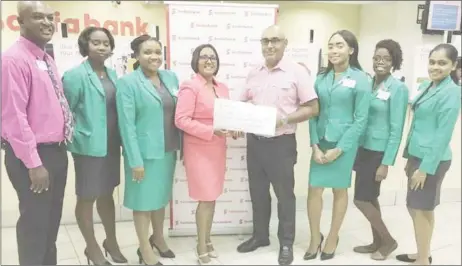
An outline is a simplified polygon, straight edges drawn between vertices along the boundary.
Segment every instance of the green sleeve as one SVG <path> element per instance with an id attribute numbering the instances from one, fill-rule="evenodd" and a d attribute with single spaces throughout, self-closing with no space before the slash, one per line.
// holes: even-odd
<path id="1" fill-rule="evenodd" d="M 450 142 L 460 112 L 461 104 L 461 94 L 460 87 L 451 87 L 448 95 L 439 101 L 438 105 L 437 126 L 435 137 L 430 143 L 432 143 L 432 147 L 427 151 L 422 159 L 419 169 L 427 174 L 434 175 L 437 169 L 442 157 Z"/>
<path id="2" fill-rule="evenodd" d="M 345 152 L 346 152 L 353 147 L 358 145 L 359 140 L 365 129 L 367 124 L 370 104 L 371 98 L 371 84 L 366 74 L 356 79 L 356 89 L 354 101 L 354 121 L 350 128 L 343 134 L 336 147 Z"/>
<path id="3" fill-rule="evenodd" d="M 390 102 L 390 133 L 386 149 L 385 148 L 384 156 L 382 160 L 382 164 L 391 166 L 394 165 L 398 150 L 401 142 L 406 115 L 407 107 L 408 106 L 409 92 L 407 87 L 404 83 L 391 95 Z"/>
<path id="4" fill-rule="evenodd" d="M 70 109 L 73 114 L 75 110 L 82 96 L 82 92 L 83 92 L 80 80 L 77 79 L 75 75 L 74 75 L 70 72 L 66 71 L 68 72 L 65 72 L 62 79 L 64 94 L 67 100 Z"/>
<path id="5" fill-rule="evenodd" d="M 118 117 L 118 121 L 123 147 L 124 153 L 126 154 L 130 168 L 143 167 L 143 162 L 142 157 L 140 152 L 137 138 L 135 121 L 136 117 L 136 104 L 133 90 L 123 79 L 119 79 L 116 84 L 117 89 L 116 98 L 116 102 Z"/>

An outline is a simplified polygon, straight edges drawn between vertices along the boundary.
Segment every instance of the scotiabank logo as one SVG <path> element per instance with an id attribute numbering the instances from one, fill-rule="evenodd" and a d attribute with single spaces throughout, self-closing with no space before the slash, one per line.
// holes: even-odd
<path id="1" fill-rule="evenodd" d="M 55 12 L 55 24 L 59 23 L 63 23 L 67 24 L 67 29 L 69 34 L 78 34 L 84 29 L 90 26 L 103 27 L 109 30 L 113 35 L 118 36 L 137 36 L 147 34 L 148 27 L 148 23 L 142 21 L 140 17 L 135 17 L 135 22 L 130 21 L 114 20 L 110 20 L 100 21 L 92 17 L 86 13 L 83 14 L 83 22 L 81 18 L 76 18 L 74 17 L 62 19 L 59 12 Z M 4 21 L 2 18 L 2 30 L 7 29 L 16 32 L 20 30 L 16 15 L 8 15 Z M 60 27 L 56 27 L 56 32 L 60 31 Z"/>
<path id="2" fill-rule="evenodd" d="M 217 41 L 236 41 L 236 38 L 230 37 L 221 37 L 209 36 L 208 38 L 208 42 Z"/>
<path id="3" fill-rule="evenodd" d="M 244 42 L 260 42 L 260 39 L 258 38 L 253 38 L 246 36 L 244 38 Z"/>
<path id="4" fill-rule="evenodd" d="M 177 14 L 186 14 L 195 15 L 200 14 L 200 11 L 196 10 L 181 9 L 173 8 L 172 7 L 171 13 L 172 15 Z"/>
<path id="5" fill-rule="evenodd" d="M 200 40 L 200 37 L 196 36 L 188 36 L 176 35 L 172 35 L 172 41 L 183 40 Z"/>
<path id="6" fill-rule="evenodd" d="M 205 23 L 199 23 L 191 22 L 190 24 L 190 28 L 218 28 L 218 25 L 217 24 Z"/>
<path id="7" fill-rule="evenodd" d="M 243 62 L 243 66 L 244 68 L 249 67 L 254 68 L 259 66 L 258 64 L 249 62 Z"/>
<path id="8" fill-rule="evenodd" d="M 270 16 L 274 15 L 270 12 L 251 11 L 244 11 L 244 16 L 248 17 L 251 16 L 255 16 L 262 17 Z"/>
<path id="9" fill-rule="evenodd" d="M 248 220 L 240 219 L 239 222 L 239 224 L 247 224 L 252 223 L 252 220 Z"/>
<path id="10" fill-rule="evenodd" d="M 252 29 L 255 28 L 251 25 L 245 24 L 236 24 L 228 23 L 226 26 L 227 29 Z"/>
<path id="11" fill-rule="evenodd" d="M 230 79 L 245 79 L 248 77 L 244 75 L 236 75 L 226 74 L 225 79 L 229 80 Z"/>
<path id="12" fill-rule="evenodd" d="M 227 11 L 215 10 L 209 9 L 208 14 L 209 16 L 218 15 L 222 15 L 220 16 L 227 15 L 236 15 L 236 12 L 234 11 Z"/>
<path id="13" fill-rule="evenodd" d="M 190 65 L 190 63 L 188 62 L 173 60 L 172 62 L 172 66 L 175 67 L 181 66 L 182 67 L 186 66 L 189 67 Z"/>
<path id="14" fill-rule="evenodd" d="M 251 55 L 252 53 L 252 51 L 244 50 L 239 50 L 227 49 L 226 52 L 227 55 Z"/>

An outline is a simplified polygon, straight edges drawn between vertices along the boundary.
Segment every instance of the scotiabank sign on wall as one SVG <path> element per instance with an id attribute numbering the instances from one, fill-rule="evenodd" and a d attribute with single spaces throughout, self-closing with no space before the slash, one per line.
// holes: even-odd
<path id="1" fill-rule="evenodd" d="M 60 12 L 55 12 L 55 23 L 66 23 L 68 28 L 68 34 L 77 34 L 87 27 L 92 26 L 102 27 L 106 28 L 111 31 L 113 35 L 118 36 L 137 36 L 148 33 L 148 23 L 143 21 L 140 17 L 135 17 L 133 21 L 128 21 L 108 20 L 100 21 L 90 16 L 90 14 L 84 13 L 82 17 L 78 18 L 73 17 L 64 19 L 60 17 Z M 19 31 L 19 26 L 16 15 L 8 15 L 10 16 L 3 17 L 1 22 L 2 30 Z M 60 31 L 59 27 L 56 27 L 56 31 Z"/>

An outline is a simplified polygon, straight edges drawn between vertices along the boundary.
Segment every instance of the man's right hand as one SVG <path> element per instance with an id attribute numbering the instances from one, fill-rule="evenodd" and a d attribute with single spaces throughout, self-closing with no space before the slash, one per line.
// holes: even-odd
<path id="1" fill-rule="evenodd" d="M 35 193 L 40 193 L 49 189 L 49 174 L 46 168 L 43 165 L 38 167 L 30 169 L 29 170 L 29 175 L 31 182 L 30 190 L 31 190 Z"/>

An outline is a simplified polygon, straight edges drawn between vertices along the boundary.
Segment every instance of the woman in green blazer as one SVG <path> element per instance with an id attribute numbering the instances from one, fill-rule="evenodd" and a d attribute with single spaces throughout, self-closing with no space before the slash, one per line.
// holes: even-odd
<path id="1" fill-rule="evenodd" d="M 174 172 L 176 163 L 176 153 L 180 148 L 180 134 L 174 124 L 174 112 L 177 100 L 178 84 L 177 76 L 173 72 L 166 70 L 158 70 L 162 63 L 162 46 L 158 40 L 147 35 L 143 35 L 134 39 L 131 45 L 137 60 L 133 72 L 121 78 L 117 83 L 117 108 L 120 121 L 119 125 L 122 139 L 125 171 L 125 187 L 124 206 L 133 210 L 135 227 L 139 240 L 140 247 L 137 252 L 141 263 L 143 262 L 149 265 L 161 265 L 153 252 L 152 246 L 157 249 L 161 257 L 174 258 L 175 254 L 169 249 L 164 239 L 163 232 L 165 216 L 165 207 L 171 198 Z M 150 221 L 152 222 L 154 234 L 148 238 Z"/>
<path id="2" fill-rule="evenodd" d="M 342 30 L 333 34 L 329 40 L 328 47 L 329 64 L 326 70 L 317 77 L 315 84 L 315 89 L 319 97 L 320 109 L 320 116 L 309 120 L 310 136 L 313 153 L 310 166 L 308 197 L 307 207 L 311 233 L 311 240 L 310 245 L 303 259 L 308 260 L 316 258 L 324 238 L 320 231 L 320 223 L 322 207 L 322 195 L 325 188 L 332 188 L 334 196 L 333 217 L 330 231 L 321 255 L 321 260 L 333 259 L 339 239 L 338 234 L 345 215 L 348 203 L 347 189 L 351 186 L 351 174 L 359 142 L 359 138 L 365 128 L 368 116 L 371 94 L 370 78 L 363 72 L 358 60 L 358 43 L 356 38 L 350 31 Z"/>
<path id="3" fill-rule="evenodd" d="M 373 59 L 373 67 L 375 74 L 373 81 L 373 91 L 367 127 L 361 140 L 361 146 L 358 151 L 355 163 L 356 179 L 354 197 L 354 203 L 369 221 L 371 225 L 373 236 L 373 244 L 355 247 L 354 251 L 360 253 L 371 253 L 371 258 L 377 260 L 383 260 L 398 247 L 395 240 L 390 234 L 382 219 L 378 198 L 380 194 L 381 181 L 387 177 L 388 167 L 394 164 L 401 141 L 409 97 L 408 89 L 406 85 L 392 76 L 392 72 L 401 68 L 403 57 L 400 44 L 388 38 L 377 43 Z"/>
<path id="4" fill-rule="evenodd" d="M 430 253 L 431 239 L 434 227 L 434 209 L 440 202 L 440 192 L 443 179 L 451 164 L 452 156 L 450 145 L 451 138 L 460 113 L 461 105 L 461 89 L 457 82 L 456 69 L 458 53 L 457 49 L 449 44 L 439 44 L 430 53 L 428 67 L 429 76 L 431 81 L 425 82 L 420 86 L 419 93 L 413 100 L 411 107 L 413 111 L 413 117 L 407 139 L 404 155 L 407 160 L 405 171 L 408 178 L 407 207 L 412 218 L 417 246 L 417 254 L 402 254 L 397 256 L 398 260 L 406 262 L 414 262 L 418 265 L 429 265 L 431 261 Z"/>
<path id="5" fill-rule="evenodd" d="M 106 238 L 102 244 L 106 254 L 110 254 L 113 261 L 117 263 L 126 263 L 127 259 L 121 254 L 116 238 L 115 223 L 115 209 L 113 197 L 114 188 L 120 184 L 120 148 L 121 144 L 119 135 L 115 97 L 116 92 L 115 85 L 117 78 L 115 71 L 104 66 L 104 62 L 112 53 L 115 46 L 113 36 L 106 28 L 88 27 L 79 35 L 78 42 L 81 55 L 87 58 L 83 63 L 64 73 L 63 78 L 64 92 L 75 120 L 75 129 L 72 142 L 67 145 L 68 149 L 72 154 L 74 159 L 77 202 L 75 211 L 76 219 L 86 243 L 85 256 L 96 265 L 110 264 L 105 258 L 95 238 L 93 224 L 93 206 L 95 202 L 106 233 Z"/>

